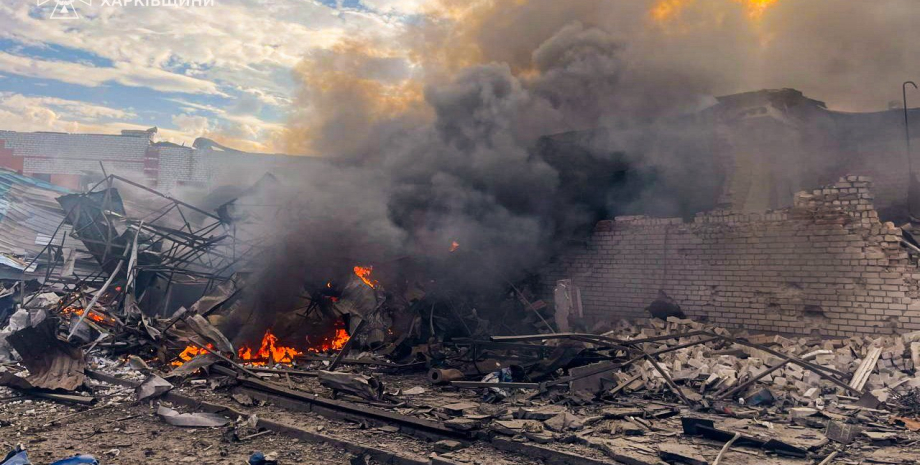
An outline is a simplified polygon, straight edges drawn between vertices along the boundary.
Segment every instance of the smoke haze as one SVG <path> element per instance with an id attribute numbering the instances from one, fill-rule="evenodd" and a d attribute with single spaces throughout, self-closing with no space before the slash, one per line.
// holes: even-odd
<path id="1" fill-rule="evenodd" d="M 686 192 L 667 192 L 638 186 L 631 201 L 674 215 L 673 198 L 711 197 L 720 175 L 704 156 L 711 142 L 690 128 L 661 125 L 668 117 L 697 111 L 715 103 L 712 96 L 764 88 L 793 87 L 845 109 L 883 109 L 897 94 L 901 80 L 920 70 L 907 45 L 920 37 L 920 10 L 909 0 L 850 2 L 824 0 L 760 2 L 743 0 L 574 1 L 478 1 L 443 0 L 431 3 L 397 35 L 354 37 L 330 49 L 312 51 L 295 70 L 300 87 L 290 125 L 289 152 L 319 155 L 326 161 L 310 172 L 296 174 L 298 182 L 281 195 L 289 209 L 278 223 L 284 227 L 273 258 L 278 281 L 324 280 L 330 269 L 406 256 L 443 261 L 453 240 L 476 257 L 475 268 L 462 270 L 473 287 L 500 276 L 517 279 L 559 250 L 565 240 L 599 219 L 597 205 L 566 195 L 560 179 L 569 177 L 565 163 L 549 163 L 536 149 L 540 136 L 599 127 L 613 128 L 597 152 L 610 158 L 590 160 L 602 167 L 623 152 L 637 165 L 657 168 L 661 179 L 684 180 Z M 601 194 L 608 206 L 619 197 L 612 191 Z M 664 4 L 668 14 L 654 13 Z M 754 5 L 767 3 L 761 14 Z"/>

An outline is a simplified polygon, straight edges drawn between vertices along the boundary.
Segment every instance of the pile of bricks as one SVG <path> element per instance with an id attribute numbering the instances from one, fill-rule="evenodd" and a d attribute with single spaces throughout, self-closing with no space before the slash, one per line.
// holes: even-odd
<path id="1" fill-rule="evenodd" d="M 716 346 L 720 342 L 709 342 L 680 349 L 660 355 L 661 365 L 670 378 L 682 385 L 686 395 L 689 387 L 701 396 L 706 393 L 716 396 L 778 365 L 782 367 L 769 373 L 750 388 L 733 397 L 737 400 L 766 388 L 777 398 L 784 398 L 796 405 L 819 406 L 849 398 L 844 390 L 811 371 L 793 363 L 783 364 L 783 359 L 764 351 L 740 345 Z M 904 393 L 920 386 L 920 376 L 914 369 L 920 365 L 920 331 L 894 336 L 856 336 L 844 339 L 826 339 L 807 337 L 786 337 L 779 335 L 752 335 L 745 332 L 732 335 L 750 342 L 769 347 L 781 353 L 807 360 L 815 364 L 846 375 L 842 381 L 847 382 L 858 373 L 873 351 L 877 356 L 866 363 L 867 379 L 854 389 L 868 391 L 882 403 L 896 393 Z M 626 340 L 685 333 L 707 329 L 718 334 L 729 335 L 727 330 L 709 328 L 698 322 L 670 317 L 668 321 L 652 320 L 641 326 L 622 320 L 614 330 L 604 335 Z M 628 383 L 624 391 L 666 391 L 668 387 L 663 376 L 648 362 L 633 365 L 629 370 L 613 374 L 620 383 Z M 707 338 L 700 335 L 647 344 L 645 350 L 650 352 Z"/>

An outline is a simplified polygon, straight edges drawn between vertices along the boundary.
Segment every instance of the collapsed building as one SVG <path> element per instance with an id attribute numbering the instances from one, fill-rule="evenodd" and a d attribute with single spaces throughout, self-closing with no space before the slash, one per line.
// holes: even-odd
<path id="1" fill-rule="evenodd" d="M 202 208 L 156 189 L 177 184 L 106 173 L 90 185 L 91 175 L 68 189 L 12 172 L 2 172 L 6 212 L 0 230 L 27 242 L 0 238 L 5 276 L 3 345 L 10 362 L 0 374 L 0 384 L 20 396 L 65 404 L 76 410 L 48 425 L 106 405 L 134 415 L 156 402 L 155 419 L 176 427 L 220 428 L 223 443 L 240 443 L 274 433 L 343 446 L 354 455 L 350 463 L 460 463 L 482 461 L 600 464 L 829 463 L 835 459 L 904 464 L 920 430 L 920 245 L 906 224 L 908 182 L 893 112 L 858 115 L 834 112 L 798 92 L 786 89 L 725 96 L 707 110 L 642 127 L 617 127 L 543 137 L 533 150 L 547 163 L 560 168 L 561 195 L 588 211 L 590 227 L 566 229 L 551 263 L 511 278 L 489 268 L 473 244 L 437 244 L 438 254 L 387 256 L 373 263 L 346 253 L 307 264 L 308 274 L 268 259 L 300 251 L 279 245 L 265 227 L 302 215 L 289 204 L 266 202 L 287 176 L 264 176 L 250 186 L 234 186 L 234 195 Z M 198 461 L 222 460 L 204 450 L 196 452 Z M 310 159 L 310 169 L 326 170 L 333 164 Z M 99 407 L 119 388 L 131 393 Z M 383 448 L 370 443 L 390 437 L 397 441 Z M 367 432 L 359 437 L 347 434 L 348 424 Z M 165 149 L 146 139 L 144 151 Z M 469 283 L 496 282 L 486 289 Z"/>
<path id="2" fill-rule="evenodd" d="M 904 332 L 920 330 L 917 272 L 917 250 L 910 236 L 890 222 L 882 222 L 873 205 L 872 182 L 864 176 L 847 176 L 824 188 L 797 193 L 792 207 L 753 214 L 721 209 L 700 213 L 687 223 L 682 218 L 653 218 L 642 216 L 623 216 L 599 222 L 589 243 L 572 251 L 551 268 L 550 274 L 560 279 L 570 279 L 580 288 L 587 324 L 594 324 L 620 317 L 638 318 L 645 315 L 645 308 L 662 292 L 676 300 L 691 318 L 708 321 L 721 326 L 783 333 L 840 336 Z"/>

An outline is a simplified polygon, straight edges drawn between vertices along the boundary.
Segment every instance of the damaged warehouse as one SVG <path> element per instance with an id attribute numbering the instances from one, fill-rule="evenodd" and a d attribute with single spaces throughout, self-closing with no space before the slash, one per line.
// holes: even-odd
<path id="1" fill-rule="evenodd" d="M 805 463 L 845 455 L 882 463 L 903 463 L 913 454 L 900 444 L 919 431 L 920 335 L 910 317 L 918 248 L 909 232 L 881 222 L 872 206 L 871 180 L 848 175 L 832 186 L 796 195 L 793 207 L 758 214 L 723 211 L 700 212 L 691 223 L 669 218 L 619 217 L 598 223 L 587 248 L 566 252 L 539 283 L 555 283 L 554 297 L 543 300 L 533 283 L 506 283 L 501 318 L 476 308 L 489 300 L 461 299 L 434 279 L 417 277 L 429 266 L 415 266 L 406 258 L 376 266 L 358 264 L 312 289 L 307 285 L 292 307 L 274 311 L 274 320 L 253 325 L 253 308 L 264 296 L 255 286 L 266 281 L 256 259 L 265 247 L 244 231 L 265 217 L 239 214 L 246 195 L 210 213 L 112 175 L 88 192 L 57 197 L 65 216 L 59 226 L 83 246 L 68 254 L 54 245 L 64 237 L 54 233 L 34 262 L 47 261 L 41 285 L 24 283 L 4 334 L 19 363 L 6 364 L 0 382 L 18 399 L 41 399 L 71 409 L 35 431 L 76 420 L 84 411 L 127 418 L 155 404 L 155 419 L 178 428 L 218 429 L 232 445 L 280 434 L 345 448 L 363 463 L 463 463 L 490 455 L 510 463 L 708 463 L 722 459 L 731 463 Z M 54 272 L 74 253 L 93 257 L 100 266 L 88 275 Z M 349 432 L 357 428 L 368 438 L 399 433 L 379 448 Z M 142 207 L 122 198 L 133 188 L 149 195 Z M 462 245 L 455 241 L 445 252 L 445 260 L 462 259 Z M 271 189 L 276 181 L 265 179 L 245 194 Z M 189 285 L 204 295 L 189 301 Z M 267 463 L 278 459 L 277 451 L 262 458 Z M 294 423 L 272 420 L 280 414 Z"/>
<path id="2" fill-rule="evenodd" d="M 918 67 L 907 51 L 920 11 L 906 1 L 850 2 L 771 0 L 486 0 L 482 1 L 140 2 L 116 6 L 64 1 L 0 7 L 0 138 L 0 465 L 170 463 L 276 465 L 305 464 L 396 465 L 833 465 L 920 464 L 920 180 L 914 170 L 919 109 L 911 107 Z"/>

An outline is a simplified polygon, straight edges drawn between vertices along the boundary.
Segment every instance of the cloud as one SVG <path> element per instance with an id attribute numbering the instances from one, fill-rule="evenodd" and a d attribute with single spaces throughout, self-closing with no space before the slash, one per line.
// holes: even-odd
<path id="1" fill-rule="evenodd" d="M 4 129 L 27 131 L 64 131 L 68 132 L 101 128 L 113 120 L 123 120 L 137 117 L 132 111 L 78 101 L 49 97 L 34 97 L 8 92 L 0 92 L 0 112 L 3 112 Z"/>
<path id="2" fill-rule="evenodd" d="M 427 0 L 362 0 L 360 4 L 378 13 L 385 14 L 408 15 L 414 15 L 423 13 Z"/>
<path id="3" fill-rule="evenodd" d="M 151 71 L 134 76 L 141 69 L 155 70 L 218 85 L 279 89 L 271 70 L 279 68 L 287 69 L 295 65 L 305 52 L 313 48 L 329 46 L 356 30 L 384 29 L 385 20 L 360 12 L 340 11 L 314 2 L 264 2 L 256 0 L 219 0 L 214 7 L 115 7 L 98 5 L 80 8 L 84 18 L 79 21 L 51 21 L 29 14 L 34 7 L 26 1 L 0 5 L 0 37 L 10 39 L 29 45 L 53 45 L 80 50 L 116 63 L 108 79 L 124 75 L 123 80 L 143 84 Z M 52 79 L 65 77 L 58 73 Z"/>
<path id="4" fill-rule="evenodd" d="M 260 118 L 285 114 L 291 106 L 295 84 L 290 71 L 309 51 L 332 47 L 344 38 L 359 33 L 385 41 L 401 30 L 401 15 L 413 13 L 421 1 L 405 0 L 390 4 L 380 1 L 365 8 L 339 8 L 316 1 L 267 2 L 260 0 L 217 0 L 215 7 L 124 7 L 80 5 L 81 21 L 50 21 L 32 2 L 0 2 L 0 38 L 14 44 L 0 51 L 0 70 L 11 75 L 100 88 L 109 85 L 130 86 L 165 94 L 162 100 L 175 107 L 144 112 L 145 120 L 161 121 L 159 126 L 175 124 L 200 130 L 189 118 L 195 116 L 207 117 L 211 136 L 229 138 L 248 149 L 282 150 L 278 143 L 285 128 Z M 20 127 L 45 128 L 46 123 L 22 123 Z M 74 114 L 71 123 L 92 123 Z M 120 124 L 137 124 L 126 117 Z M 220 96 L 224 99 L 200 98 L 196 96 Z M 184 141 L 190 134 L 176 131 Z M 53 84 L 46 92 L 53 93 Z"/>
<path id="5" fill-rule="evenodd" d="M 85 102 L 51 97 L 37 97 L 8 92 L 0 92 L 0 121 L 4 121 L 1 129 L 26 132 L 45 131 L 85 133 L 117 134 L 124 129 L 146 129 L 150 126 L 129 122 L 137 117 L 134 111 Z M 198 137 L 212 138 L 227 146 L 243 150 L 259 152 L 280 152 L 286 128 L 281 125 L 264 121 L 252 116 L 228 115 L 219 108 L 179 101 L 177 103 L 215 111 L 212 118 L 185 112 L 174 116 L 169 121 L 175 129 L 159 127 L 158 136 L 160 140 L 189 145 Z"/>
<path id="6" fill-rule="evenodd" d="M 214 83 L 148 67 L 134 66 L 128 63 L 118 63 L 113 67 L 99 67 L 66 61 L 44 60 L 0 52 L 0 69 L 7 73 L 33 78 L 47 79 L 92 87 L 96 87 L 111 83 L 134 87 L 143 87 L 162 92 L 173 92 L 195 94 L 206 94 L 223 95 Z"/>
<path id="7" fill-rule="evenodd" d="M 208 118 L 201 116 L 196 116 L 185 114 L 181 114 L 173 117 L 172 120 L 173 125 L 180 131 L 186 134 L 196 135 L 201 135 L 209 132 L 211 126 Z"/>
<path id="8" fill-rule="evenodd" d="M 77 101 L 50 97 L 30 97 L 19 94 L 5 92 L 0 92 L 0 102 L 5 108 L 24 110 L 35 107 L 45 107 L 54 108 L 67 117 L 77 117 L 89 120 L 114 119 L 127 119 L 136 117 L 136 114 L 130 111 Z"/>

